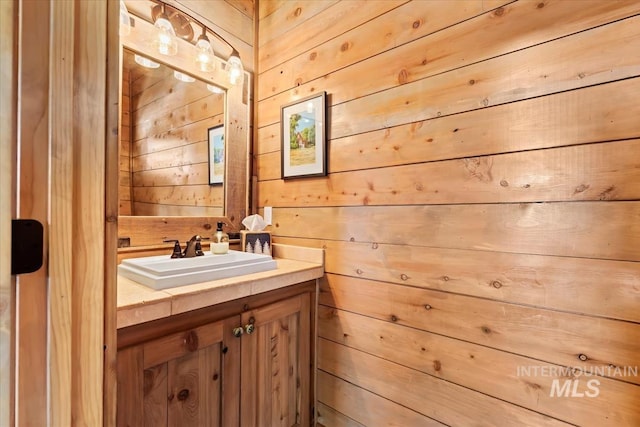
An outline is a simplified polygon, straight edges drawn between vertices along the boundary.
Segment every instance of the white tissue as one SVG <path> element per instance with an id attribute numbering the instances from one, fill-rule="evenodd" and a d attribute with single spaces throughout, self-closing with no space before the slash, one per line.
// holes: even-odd
<path id="1" fill-rule="evenodd" d="M 255 214 L 256 215 L 251 215 L 242 220 L 242 224 L 250 231 L 261 231 L 265 229 L 267 225 L 268 225 L 261 215 Z"/>

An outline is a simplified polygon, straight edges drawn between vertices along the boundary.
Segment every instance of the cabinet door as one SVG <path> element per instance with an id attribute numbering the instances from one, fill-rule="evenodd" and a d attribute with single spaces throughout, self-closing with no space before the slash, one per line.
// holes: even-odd
<path id="1" fill-rule="evenodd" d="M 240 324 L 239 315 L 235 317 L 166 336 L 146 343 L 118 351 L 118 405 L 117 426 L 181 427 L 196 426 L 239 426 L 239 410 L 240 340 L 232 335 L 232 330 Z"/>
<path id="2" fill-rule="evenodd" d="M 246 312 L 242 316 L 242 324 L 246 326 L 242 341 L 241 404 L 241 423 L 243 427 L 309 426 L 310 422 L 311 311 L 310 306 L 310 295 L 307 293 Z"/>

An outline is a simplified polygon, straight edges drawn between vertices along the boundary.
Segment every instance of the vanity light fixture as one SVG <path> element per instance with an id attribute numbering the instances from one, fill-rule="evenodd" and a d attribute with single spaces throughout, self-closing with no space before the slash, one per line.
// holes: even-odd
<path id="1" fill-rule="evenodd" d="M 202 34 L 198 38 L 196 45 L 197 52 L 196 55 L 196 63 L 200 71 L 207 72 L 212 72 L 215 68 L 214 55 L 209 39 L 206 34 L 206 28 L 202 25 Z"/>
<path id="2" fill-rule="evenodd" d="M 242 63 L 240 59 L 239 54 L 234 48 L 228 60 L 227 61 L 228 65 L 229 81 L 232 85 L 236 85 L 241 82 L 242 77 L 243 73 L 243 68 Z"/>
<path id="3" fill-rule="evenodd" d="M 155 50 L 162 55 L 173 56 L 177 54 L 177 43 L 175 31 L 166 13 L 165 6 L 163 2 L 161 12 L 157 17 L 154 23 L 157 31 L 152 43 Z"/>
<path id="4" fill-rule="evenodd" d="M 159 0 L 150 0 L 156 5 L 152 7 L 151 20 L 157 29 L 157 36 L 153 41 L 153 48 L 163 55 L 176 55 L 178 47 L 177 37 L 193 44 L 194 33 L 192 25 L 200 26 L 203 31 L 195 42 L 196 51 L 194 60 L 202 72 L 212 72 L 215 68 L 216 57 L 207 33 L 212 35 L 230 48 L 232 52 L 227 60 L 225 69 L 228 74 L 229 82 L 233 85 L 242 83 L 244 70 L 238 51 L 226 40 L 214 31 L 184 12 Z"/>
<path id="5" fill-rule="evenodd" d="M 137 54 L 135 54 L 134 57 L 135 62 L 144 67 L 153 69 L 157 68 L 161 65 L 160 64 L 147 58 Z"/>
<path id="6" fill-rule="evenodd" d="M 178 71 L 174 71 L 174 77 L 178 80 L 183 82 L 190 83 L 195 82 L 195 78 L 192 77 L 184 73 Z"/>

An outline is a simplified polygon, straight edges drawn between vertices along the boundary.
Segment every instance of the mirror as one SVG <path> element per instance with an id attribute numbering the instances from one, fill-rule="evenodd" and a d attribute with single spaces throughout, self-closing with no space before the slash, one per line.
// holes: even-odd
<path id="1" fill-rule="evenodd" d="M 120 215 L 155 216 L 224 216 L 224 123 L 225 91 L 217 86 L 209 85 L 162 64 L 152 63 L 155 69 L 139 64 L 149 60 L 124 48 L 122 66 L 122 77 L 120 147 L 121 148 L 119 198 Z"/>
<path id="2" fill-rule="evenodd" d="M 135 163 L 133 170 L 140 173 L 130 175 L 129 183 L 121 177 L 125 193 L 128 185 L 139 193 L 132 198 L 142 201 L 136 206 L 131 205 L 131 215 L 123 208 L 118 220 L 118 234 L 123 246 L 141 246 L 162 244 L 163 239 L 184 239 L 194 234 L 210 235 L 217 221 L 226 222 L 228 231 L 241 230 L 240 222 L 248 213 L 249 165 L 250 74 L 245 71 L 240 83 L 232 86 L 228 81 L 226 61 L 216 58 L 217 63 L 214 72 L 201 73 L 193 62 L 195 45 L 178 38 L 178 54 L 174 56 L 154 55 L 147 43 L 153 31 L 153 25 L 132 15 L 133 26 L 129 34 L 121 36 L 122 50 L 121 64 L 131 66 L 130 58 L 137 54 L 161 64 L 166 73 L 173 74 L 166 67 L 196 78 L 203 87 L 208 84 L 220 87 L 225 93 L 221 95 L 207 94 L 207 110 L 213 114 L 199 125 L 191 124 L 178 131 L 163 122 L 167 119 L 183 124 L 188 122 L 186 110 L 172 105 L 183 95 L 176 94 L 177 88 L 186 86 L 172 77 L 165 82 L 164 90 L 171 90 L 166 86 L 175 85 L 173 91 L 163 97 L 163 104 L 172 104 L 161 107 L 161 118 L 148 119 L 146 126 L 137 118 L 139 130 L 149 125 L 152 131 L 138 132 L 132 139 L 144 140 L 151 138 L 166 152 L 160 155 L 141 144 L 131 150 L 131 164 Z M 224 127 L 225 151 L 223 184 L 208 185 L 208 130 L 220 125 Z M 184 160 L 189 149 L 198 153 L 195 160 L 190 163 Z M 217 113 L 211 104 L 217 97 L 221 100 L 222 110 Z M 172 199 L 185 184 L 194 186 L 176 199 Z M 123 148 L 120 162 L 126 162 L 129 155 Z M 168 175 L 161 175 L 159 170 L 170 170 Z M 123 99 L 121 107 L 124 111 L 128 108 Z M 193 139 L 187 133 L 198 134 Z M 145 91 L 139 98 L 147 96 Z M 146 102 L 137 100 L 138 105 Z"/>

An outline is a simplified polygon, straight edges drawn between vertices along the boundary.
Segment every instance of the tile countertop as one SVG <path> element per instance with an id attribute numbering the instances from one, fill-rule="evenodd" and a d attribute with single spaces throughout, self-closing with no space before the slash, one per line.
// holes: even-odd
<path id="1" fill-rule="evenodd" d="M 319 278 L 324 275 L 324 253 L 322 249 L 283 245 L 274 243 L 272 250 L 278 267 L 274 270 L 161 290 L 155 290 L 121 276 L 117 277 L 117 329 L 186 312 L 251 295 L 257 294 Z"/>

